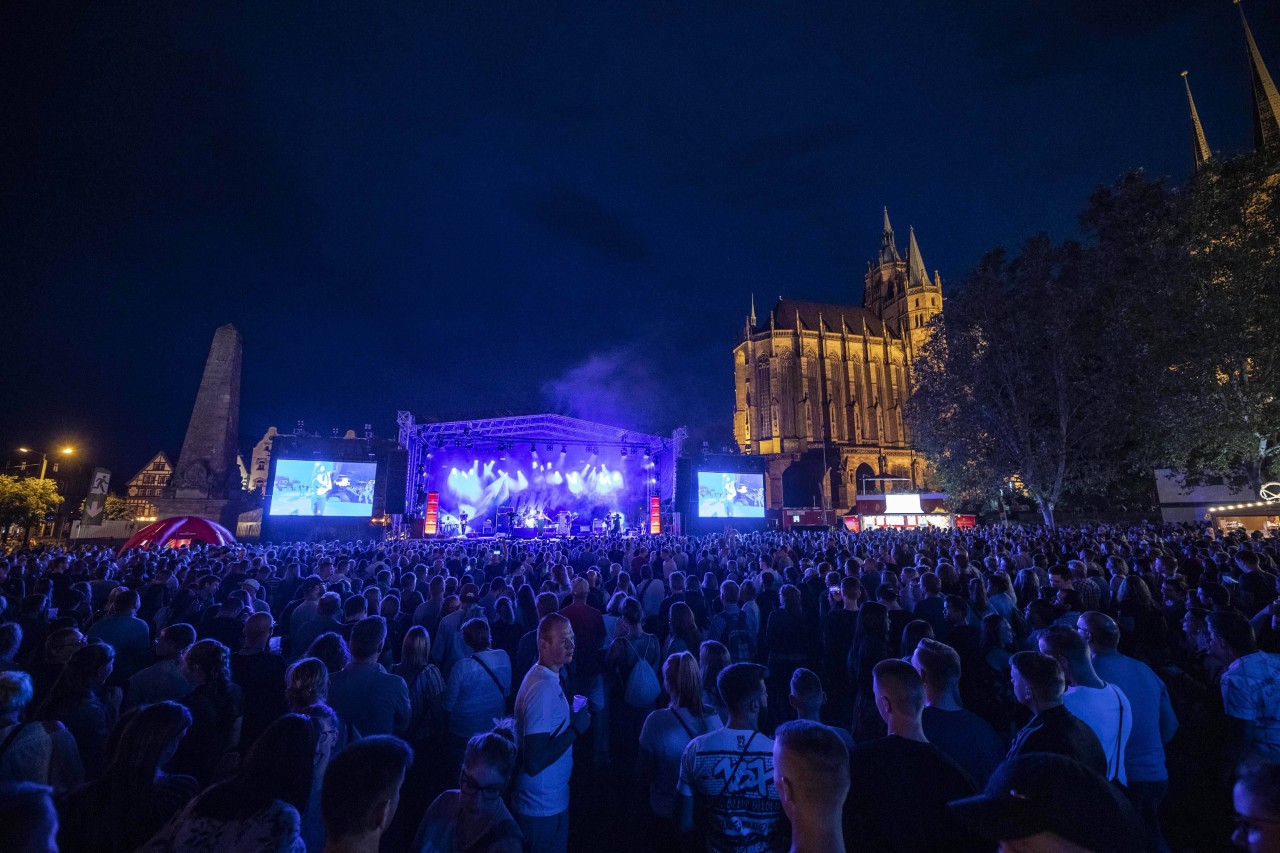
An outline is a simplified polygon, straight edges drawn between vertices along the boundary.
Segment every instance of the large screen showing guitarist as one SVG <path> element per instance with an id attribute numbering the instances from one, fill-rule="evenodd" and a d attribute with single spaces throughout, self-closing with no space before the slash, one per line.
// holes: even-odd
<path id="1" fill-rule="evenodd" d="M 378 466 L 371 462 L 346 462 L 327 460 L 281 460 L 277 461 L 268 515 L 330 517 L 371 517 L 373 497 Z"/>

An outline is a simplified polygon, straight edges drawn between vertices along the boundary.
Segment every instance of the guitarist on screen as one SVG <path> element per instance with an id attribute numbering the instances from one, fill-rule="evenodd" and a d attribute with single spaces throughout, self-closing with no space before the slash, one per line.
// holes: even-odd
<path id="1" fill-rule="evenodd" d="M 313 516 L 324 516 L 327 503 L 327 497 L 332 488 L 332 476 L 324 462 L 315 462 L 313 469 L 310 488 L 312 494 L 311 503 L 312 501 Z"/>

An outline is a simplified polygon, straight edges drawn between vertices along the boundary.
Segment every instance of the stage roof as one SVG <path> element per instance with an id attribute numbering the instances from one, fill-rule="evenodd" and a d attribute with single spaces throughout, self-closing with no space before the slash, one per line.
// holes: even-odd
<path id="1" fill-rule="evenodd" d="M 469 438 L 473 441 L 513 441 L 546 442 L 603 447 L 626 447 L 647 448 L 655 452 L 671 447 L 674 440 L 688 435 L 682 426 L 670 437 L 659 436 L 559 415 L 549 414 L 428 423 L 416 423 L 411 412 L 400 411 L 397 418 L 400 428 L 400 444 L 405 447 L 411 435 L 418 440 Z"/>

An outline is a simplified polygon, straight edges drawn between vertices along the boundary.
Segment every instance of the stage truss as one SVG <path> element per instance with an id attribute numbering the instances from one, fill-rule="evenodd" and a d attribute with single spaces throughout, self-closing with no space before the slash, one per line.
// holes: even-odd
<path id="1" fill-rule="evenodd" d="M 550 448 L 568 446 L 595 448 L 612 448 L 650 457 L 660 473 L 657 477 L 657 494 L 666 502 L 674 493 L 676 460 L 689 433 L 685 427 L 678 428 L 669 436 L 659 436 L 554 414 L 478 419 L 462 421 L 417 423 L 410 411 L 398 411 L 399 445 L 407 451 L 406 516 L 419 516 L 426 496 L 418 481 L 427 461 L 427 455 L 436 448 L 493 444 L 513 446 L 518 443 Z"/>

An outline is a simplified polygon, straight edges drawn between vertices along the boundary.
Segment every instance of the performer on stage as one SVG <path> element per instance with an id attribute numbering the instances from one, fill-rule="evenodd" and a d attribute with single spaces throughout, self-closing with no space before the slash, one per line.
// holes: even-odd
<path id="1" fill-rule="evenodd" d="M 324 462 L 316 462 L 313 467 L 310 487 L 313 516 L 324 516 L 327 503 L 328 495 L 332 488 L 332 476 Z"/>
<path id="2" fill-rule="evenodd" d="M 468 514 L 464 511 L 461 511 L 459 517 L 460 535 L 465 536 L 467 531 Z"/>

